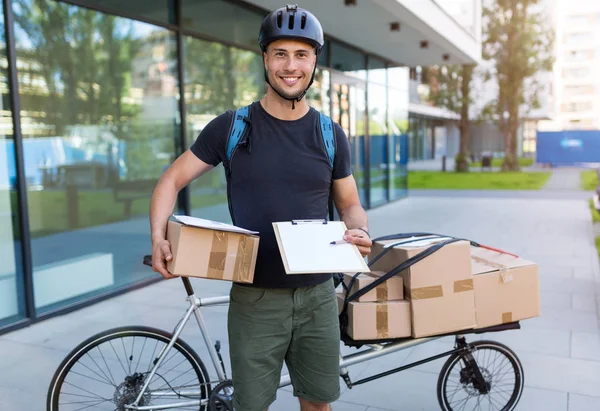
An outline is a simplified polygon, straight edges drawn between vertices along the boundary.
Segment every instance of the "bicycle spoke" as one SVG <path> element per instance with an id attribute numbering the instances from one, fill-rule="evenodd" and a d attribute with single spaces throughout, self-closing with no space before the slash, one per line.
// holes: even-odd
<path id="1" fill-rule="evenodd" d="M 116 387 L 117 386 L 116 381 L 106 360 L 104 354 L 101 349 L 100 350 L 101 345 L 98 345 L 97 348 L 100 353 L 101 356 L 112 379 L 112 380 Z"/>
<path id="2" fill-rule="evenodd" d="M 112 387 L 114 387 L 116 386 L 109 381 L 108 382 L 106 381 L 100 380 L 75 371 L 71 371 L 73 374 L 81 376 L 89 379 L 95 381 L 108 385 Z"/>
<path id="3" fill-rule="evenodd" d="M 89 353 L 86 353 L 86 356 L 89 357 L 99 370 L 106 379 L 107 381 L 111 382 L 112 385 L 116 387 L 117 385 L 108 366 L 106 362 L 103 357 L 103 359 L 105 364 L 110 375 L 110 379 L 106 374 Z M 93 370 L 82 363 L 81 365 L 87 368 L 92 372 L 95 373 Z M 101 354 L 102 355 L 101 350 L 100 352 L 99 347 L 96 347 Z"/>
<path id="4" fill-rule="evenodd" d="M 144 350 L 146 344 L 147 338 L 145 338 L 144 341 L 142 348 L 138 357 L 138 361 L 135 368 L 134 373 L 137 372 L 140 361 L 142 357 L 142 353 Z"/>
<path id="5" fill-rule="evenodd" d="M 125 374 L 125 375 L 129 375 L 118 355 L 112 343 L 113 342 L 109 340 L 109 344 L 111 347 L 115 355 L 115 356 L 119 362 Z"/>
<path id="6" fill-rule="evenodd" d="M 165 372 L 161 372 L 162 375 L 165 376 L 170 372 L 180 365 L 181 364 L 186 361 L 187 361 L 184 357 L 183 360 L 167 371 Z M 156 381 L 153 378 L 152 382 Z M 156 375 L 153 377 L 156 378 Z M 188 372 L 187 370 L 186 373 Z M 176 379 L 179 377 L 175 378 Z M 164 385 L 163 386 L 164 388 Z"/>
<path id="7" fill-rule="evenodd" d="M 123 350 L 125 357 L 125 361 L 127 362 L 128 368 L 128 372 L 126 372 L 126 375 L 131 375 L 131 366 L 129 358 L 131 356 L 128 356 L 126 351 L 124 339 L 121 339 L 121 342 Z"/>
<path id="8" fill-rule="evenodd" d="M 147 371 L 148 374 L 151 370 L 155 362 L 156 356 L 155 356 L 159 341 L 157 339 L 156 342 L 153 352 L 152 356 L 150 358 L 150 362 Z"/>

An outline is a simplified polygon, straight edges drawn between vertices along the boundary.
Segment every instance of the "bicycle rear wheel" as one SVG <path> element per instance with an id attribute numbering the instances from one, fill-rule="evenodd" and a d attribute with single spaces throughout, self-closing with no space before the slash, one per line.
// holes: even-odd
<path id="1" fill-rule="evenodd" d="M 159 356 L 172 338 L 172 334 L 150 327 L 122 327 L 105 331 L 91 337 L 72 350 L 59 366 L 52 379 L 47 396 L 47 411 L 107 410 L 114 411 L 124 411 L 126 406 L 135 401 Z M 139 406 L 154 406 L 206 400 L 210 392 L 209 377 L 204 364 L 190 346 L 179 338 L 161 364 L 141 398 Z M 175 408 L 187 410 L 206 411 L 206 405 L 196 405 Z"/>
<path id="2" fill-rule="evenodd" d="M 441 409 L 446 411 L 469 410 L 507 411 L 514 410 L 522 394 L 524 385 L 524 373 L 523 368 L 516 354 L 505 345 L 492 341 L 479 341 L 468 344 L 473 349 L 459 352 L 451 355 L 443 366 L 439 376 L 437 389 L 438 399 Z M 484 386 L 480 386 L 475 368 L 477 368 L 484 381 Z"/>

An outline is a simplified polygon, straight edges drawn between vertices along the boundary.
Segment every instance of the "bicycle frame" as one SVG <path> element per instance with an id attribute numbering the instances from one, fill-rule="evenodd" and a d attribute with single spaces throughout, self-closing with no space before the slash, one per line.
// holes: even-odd
<path id="1" fill-rule="evenodd" d="M 172 404 L 143 406 L 138 405 L 156 372 L 179 336 L 192 315 L 194 315 L 208 350 L 218 378 L 219 382 L 226 380 L 226 376 L 220 358 L 206 327 L 200 308 L 204 307 L 229 304 L 229 296 L 215 297 L 209 297 L 200 299 L 196 297 L 190 284 L 189 279 L 182 277 L 188 295 L 187 299 L 189 306 L 174 331 L 171 340 L 159 355 L 146 380 L 141 391 L 133 405 L 126 405 L 124 409 L 142 411 L 160 410 L 201 405 L 205 405 L 208 401 L 207 399 L 182 402 Z M 365 344 L 368 348 L 353 354 L 340 357 L 340 374 L 348 388 L 386 376 L 468 349 L 464 336 L 457 333 L 456 338 L 456 348 L 438 355 L 408 364 L 404 366 L 353 382 L 350 379 L 347 367 L 437 339 L 444 336 L 424 337 L 383 344 Z M 170 389 L 163 392 L 152 392 L 153 396 L 201 396 L 201 390 L 199 386 L 198 390 L 182 391 L 176 394 Z M 281 376 L 279 388 L 290 385 L 291 381 L 289 373 Z"/>

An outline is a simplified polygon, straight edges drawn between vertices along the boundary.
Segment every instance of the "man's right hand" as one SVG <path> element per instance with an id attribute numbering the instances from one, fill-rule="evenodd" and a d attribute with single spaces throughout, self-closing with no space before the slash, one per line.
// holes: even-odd
<path id="1" fill-rule="evenodd" d="M 158 240 L 153 243 L 152 258 L 152 267 L 153 271 L 160 273 L 165 279 L 171 279 L 176 277 L 169 272 L 166 267 L 166 262 L 172 260 L 172 255 L 171 251 L 170 244 L 167 240 Z"/>

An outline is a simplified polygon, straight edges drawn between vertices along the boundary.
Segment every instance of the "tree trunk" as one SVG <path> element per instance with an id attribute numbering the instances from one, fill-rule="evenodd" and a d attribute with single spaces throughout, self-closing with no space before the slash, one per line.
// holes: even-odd
<path id="1" fill-rule="evenodd" d="M 460 150 L 456 159 L 455 170 L 458 172 L 469 172 L 469 137 L 470 139 L 469 130 L 469 106 L 470 100 L 469 96 L 470 84 L 473 72 L 473 65 L 462 65 L 461 102 L 460 134 Z"/>
<path id="2" fill-rule="evenodd" d="M 502 171 L 519 171 L 520 168 L 517 157 L 517 142 L 518 122 L 518 118 L 512 114 L 511 114 L 507 124 L 506 131 L 504 136 L 505 148 L 505 157 L 502 168 Z"/>

